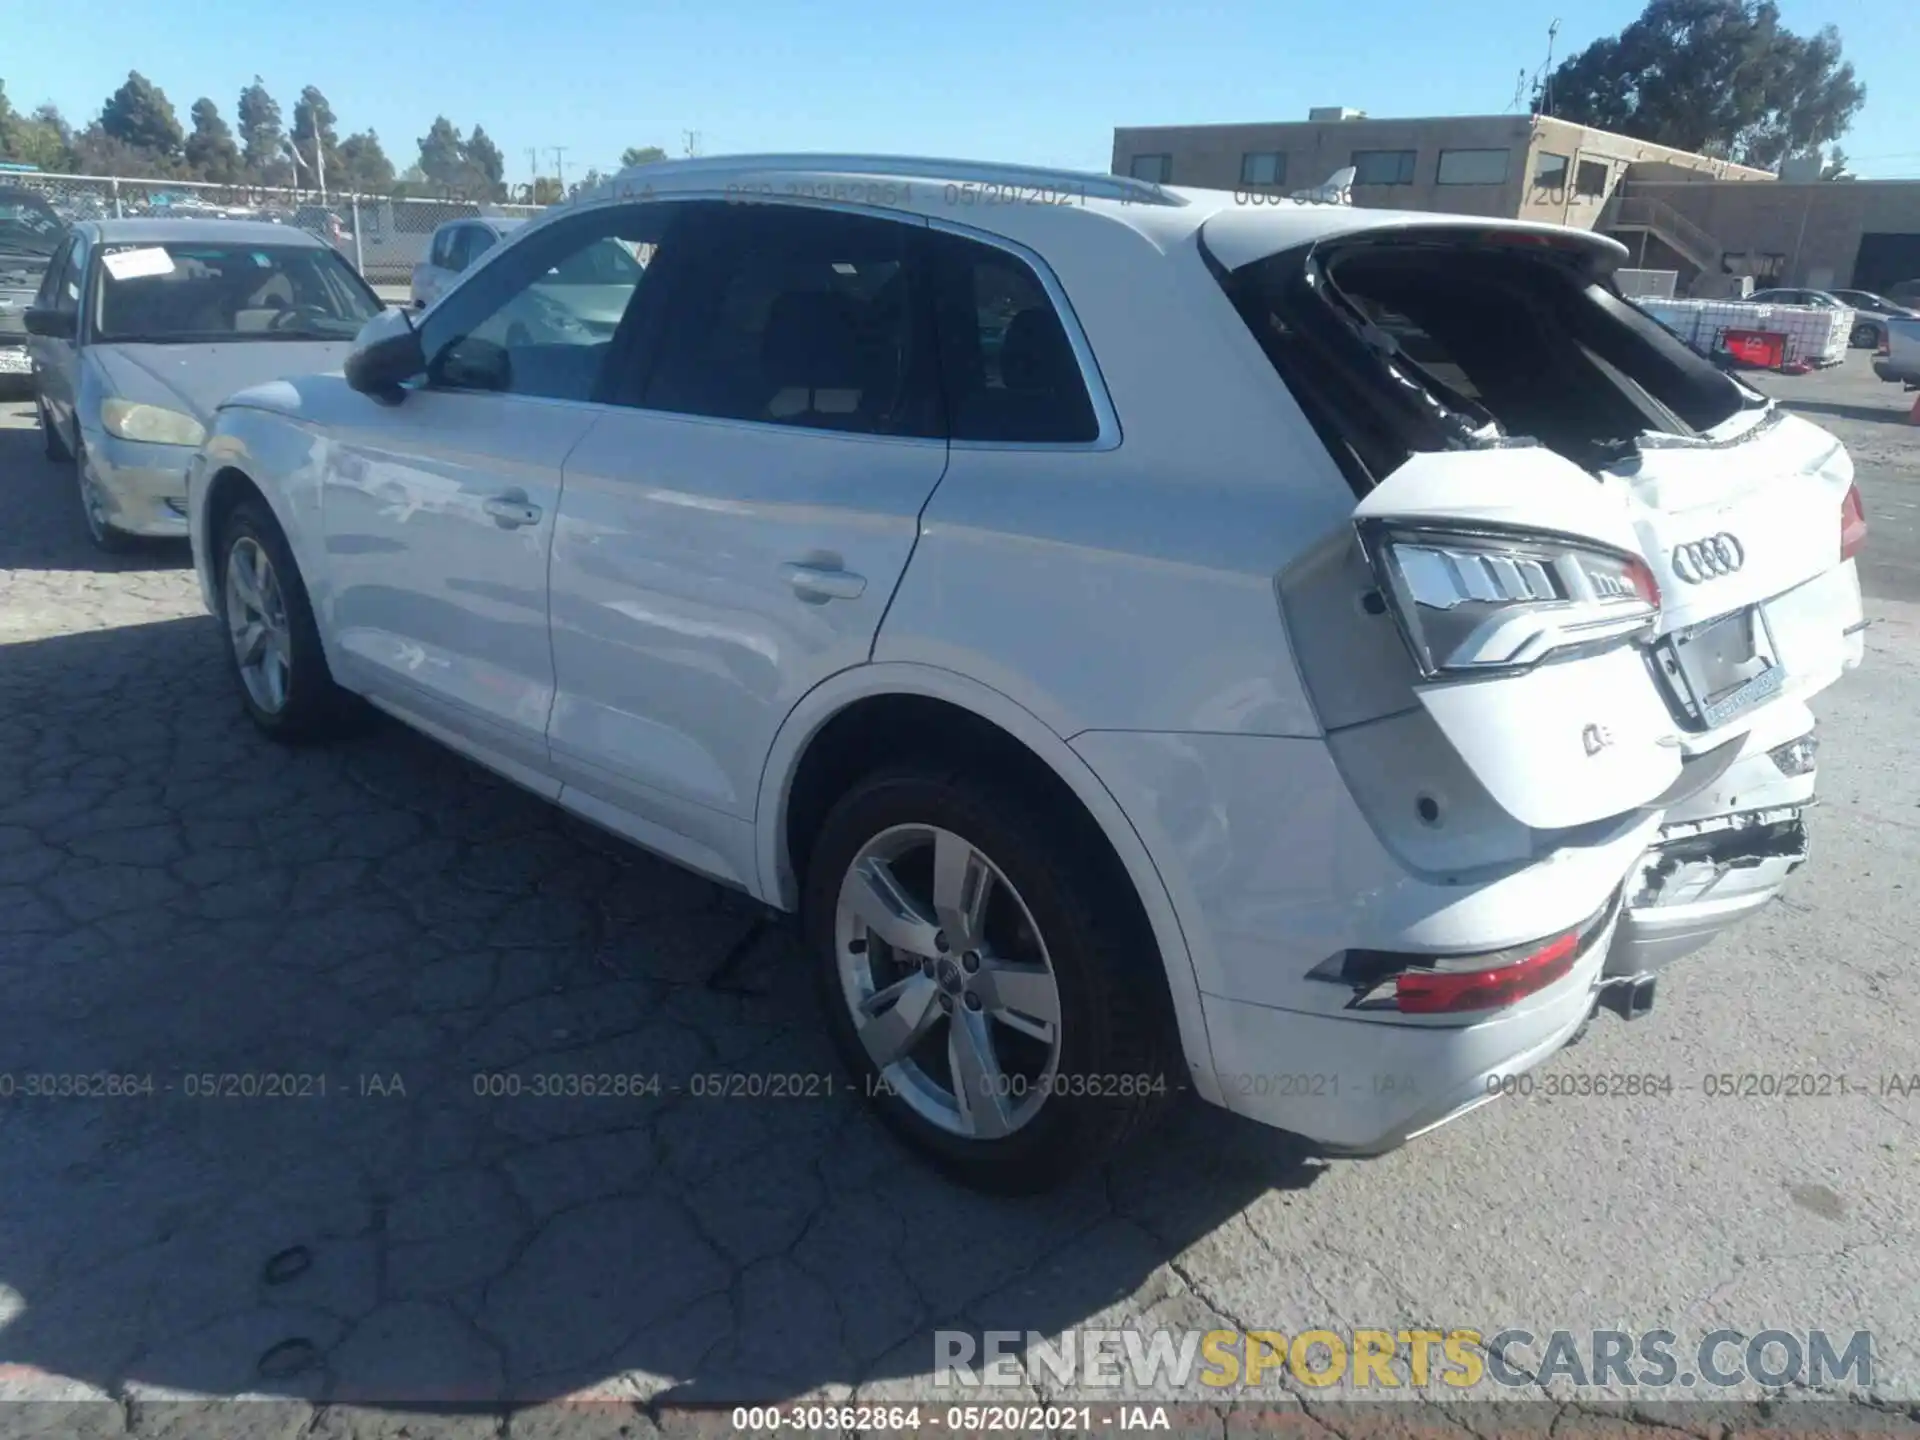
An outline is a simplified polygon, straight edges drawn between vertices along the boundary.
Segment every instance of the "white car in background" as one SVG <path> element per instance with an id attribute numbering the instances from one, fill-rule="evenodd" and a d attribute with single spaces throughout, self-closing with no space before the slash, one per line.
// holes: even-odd
<path id="1" fill-rule="evenodd" d="M 502 315 L 503 335 L 509 345 L 603 341 L 612 337 L 644 268 L 648 248 L 610 238 L 562 259 L 523 292 L 508 315 Z M 444 254 L 450 270 L 426 264 L 415 271 L 414 307 L 425 308 L 525 221 L 489 218 L 451 223 L 435 236 L 435 255 Z M 475 226 L 493 227 L 482 234 L 469 233 Z"/>
<path id="2" fill-rule="evenodd" d="M 912 1147 L 970 1185 L 1032 1190 L 1102 1155 L 1181 1088 L 1339 1152 L 1377 1152 L 1475 1107 L 1568 1042 L 1600 1007 L 1644 1015 L 1660 968 L 1766 903 L 1806 854 L 1801 812 L 1815 791 L 1812 696 L 1861 659 L 1863 619 L 1853 557 L 1866 528 L 1843 447 L 1695 355 L 1609 288 L 1623 247 L 1585 230 L 1318 204 L 1236 207 L 1231 196 L 1107 176 L 869 157 L 746 157 L 651 167 L 530 223 L 425 312 L 375 318 L 341 374 L 242 392 L 222 407 L 189 479 L 195 558 L 249 716 L 271 738 L 326 737 L 353 693 L 579 815 L 780 909 L 798 912 L 834 1039 L 858 1088 Z M 586 252 L 611 244 L 638 255 L 617 328 L 515 329 L 529 297 Z"/>
<path id="3" fill-rule="evenodd" d="M 413 268 L 411 279 L 411 302 L 417 308 L 423 308 L 432 303 L 467 270 L 506 236 L 526 222 L 518 217 L 472 216 L 443 223 L 432 232 L 426 254 Z"/>

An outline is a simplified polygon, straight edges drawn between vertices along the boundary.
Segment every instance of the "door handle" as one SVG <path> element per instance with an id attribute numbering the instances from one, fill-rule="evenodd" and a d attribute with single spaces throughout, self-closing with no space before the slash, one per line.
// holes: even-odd
<path id="1" fill-rule="evenodd" d="M 782 569 L 785 578 L 798 597 L 807 602 L 818 604 L 833 599 L 855 599 L 863 593 L 866 582 L 864 577 L 840 568 L 801 564 L 788 564 Z"/>
<path id="2" fill-rule="evenodd" d="M 538 523 L 542 514 L 540 507 L 530 503 L 521 492 L 509 492 L 508 494 L 491 497 L 483 502 L 483 508 L 501 529 L 509 529 L 522 527 Z"/>

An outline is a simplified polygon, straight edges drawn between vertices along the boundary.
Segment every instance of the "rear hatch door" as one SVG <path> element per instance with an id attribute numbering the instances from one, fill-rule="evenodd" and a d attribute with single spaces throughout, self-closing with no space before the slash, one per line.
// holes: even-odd
<path id="1" fill-rule="evenodd" d="M 1858 651 L 1859 597 L 1853 566 L 1842 554 L 1843 517 L 1857 501 L 1845 447 L 1693 353 L 1612 289 L 1607 277 L 1625 250 L 1591 233 L 1507 222 L 1349 212 L 1310 244 L 1274 249 L 1283 225 L 1240 210 L 1209 219 L 1202 240 L 1229 294 L 1359 494 L 1356 523 L 1452 525 L 1497 519 L 1504 528 L 1557 533 L 1642 560 L 1655 613 L 1628 646 L 1561 647 L 1531 670 L 1457 678 L 1422 659 L 1421 700 L 1490 790 L 1517 816 L 1580 813 L 1618 784 L 1612 814 L 1655 796 L 1673 779 L 1682 754 L 1716 747 L 1777 695 L 1806 695 L 1830 682 Z M 1572 788 L 1553 801 L 1522 801 L 1497 771 Z M 1550 714 L 1562 715 L 1586 741 L 1574 751 Z M 1570 752 L 1583 758 L 1572 772 L 1555 769 Z M 1622 688 L 1616 692 L 1589 679 L 1605 673 Z"/>

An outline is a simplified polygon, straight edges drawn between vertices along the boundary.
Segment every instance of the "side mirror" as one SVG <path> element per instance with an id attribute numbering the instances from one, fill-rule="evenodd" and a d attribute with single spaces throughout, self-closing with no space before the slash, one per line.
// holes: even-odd
<path id="1" fill-rule="evenodd" d="M 344 375 L 352 389 L 392 404 L 403 397 L 402 383 L 423 373 L 427 364 L 421 340 L 405 310 L 391 309 L 383 311 L 365 324 L 344 364 Z"/>
<path id="2" fill-rule="evenodd" d="M 78 327 L 78 313 L 60 311 L 50 307 L 30 306 L 24 313 L 24 324 L 28 333 L 42 338 L 72 340 L 77 339 Z"/>

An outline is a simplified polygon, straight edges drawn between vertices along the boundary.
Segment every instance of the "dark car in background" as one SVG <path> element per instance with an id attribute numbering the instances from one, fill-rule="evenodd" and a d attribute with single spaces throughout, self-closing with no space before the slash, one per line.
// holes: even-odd
<path id="1" fill-rule="evenodd" d="M 0 393 L 27 389 L 31 381 L 24 314 L 42 285 L 49 261 L 66 234 L 69 227 L 39 193 L 24 188 L 0 186 Z"/>

